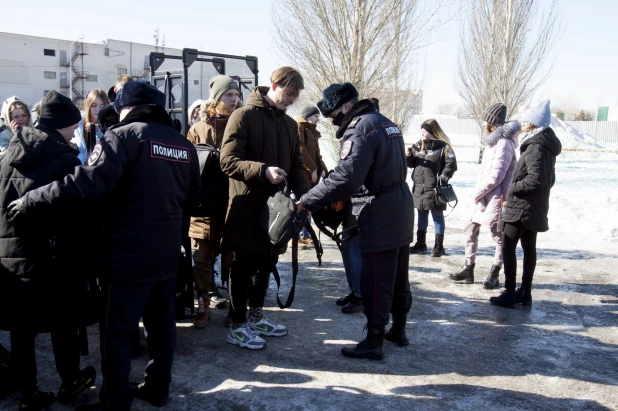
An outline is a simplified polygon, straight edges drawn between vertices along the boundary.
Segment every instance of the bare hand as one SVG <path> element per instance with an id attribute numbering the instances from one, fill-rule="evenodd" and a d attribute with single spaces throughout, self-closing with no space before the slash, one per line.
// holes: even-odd
<path id="1" fill-rule="evenodd" d="M 10 127 L 14 133 L 17 133 L 18 131 L 21 127 L 15 120 L 11 120 L 10 125 Z"/>
<path id="2" fill-rule="evenodd" d="M 266 171 L 266 177 L 268 181 L 272 184 L 278 184 L 282 182 L 287 175 L 284 170 L 281 169 L 277 167 L 268 167 Z"/>
<path id="3" fill-rule="evenodd" d="M 314 185 L 316 183 L 318 178 L 317 171 L 318 170 L 314 170 L 311 174 L 311 181 Z"/>
<path id="4" fill-rule="evenodd" d="M 324 179 L 326 175 L 326 171 L 324 170 L 322 170 L 321 174 L 321 178 Z"/>
<path id="5" fill-rule="evenodd" d="M 305 210 L 303 205 L 300 200 L 296 203 L 297 207 L 297 212 L 299 213 Z"/>
<path id="6" fill-rule="evenodd" d="M 411 148 L 407 148 L 406 151 L 406 157 L 411 157 L 412 155 L 412 150 Z"/>

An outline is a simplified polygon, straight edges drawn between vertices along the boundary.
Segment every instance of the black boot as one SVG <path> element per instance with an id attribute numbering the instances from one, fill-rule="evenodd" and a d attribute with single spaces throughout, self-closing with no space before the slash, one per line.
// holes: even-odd
<path id="1" fill-rule="evenodd" d="M 427 250 L 426 239 L 426 231 L 421 230 L 417 230 L 417 240 L 415 244 L 411 247 L 410 248 L 410 254 L 415 254 L 428 251 Z"/>
<path id="2" fill-rule="evenodd" d="M 355 295 L 354 295 L 347 305 L 346 305 L 340 310 L 345 314 L 350 314 L 362 312 L 364 310 L 364 306 L 362 300 L 362 298 Z"/>
<path id="3" fill-rule="evenodd" d="M 470 265 L 464 265 L 461 270 L 456 273 L 449 275 L 449 278 L 459 284 L 474 284 L 474 270 L 475 264 Z"/>
<path id="4" fill-rule="evenodd" d="M 393 315 L 393 324 L 391 328 L 385 333 L 384 338 L 389 341 L 394 343 L 401 347 L 409 345 L 409 341 L 406 335 L 405 330 L 407 319 L 407 315 L 405 314 L 403 315 Z"/>
<path id="5" fill-rule="evenodd" d="M 499 288 L 500 284 L 499 279 L 499 274 L 501 267 L 494 265 L 493 264 L 491 268 L 489 274 L 484 282 L 484 288 L 487 289 L 494 289 Z"/>
<path id="6" fill-rule="evenodd" d="M 163 407 L 168 401 L 168 397 L 162 397 L 147 387 L 145 383 L 130 382 L 130 385 L 133 397 L 147 402 L 157 407 Z"/>
<path id="7" fill-rule="evenodd" d="M 524 306 L 531 306 L 532 304 L 531 289 L 525 290 L 521 288 L 517 288 L 515 292 L 516 296 L 517 304 L 521 304 Z"/>
<path id="8" fill-rule="evenodd" d="M 511 291 L 505 290 L 497 297 L 491 297 L 490 302 L 491 304 L 513 309 L 516 308 L 517 302 L 515 291 Z"/>
<path id="9" fill-rule="evenodd" d="M 444 252 L 443 243 L 444 235 L 440 234 L 436 234 L 435 237 L 435 243 L 433 251 L 431 253 L 431 257 L 440 257 L 444 255 L 445 255 L 445 250 Z"/>
<path id="10" fill-rule="evenodd" d="M 355 296 L 354 290 L 353 292 L 352 290 L 349 294 L 336 300 L 336 304 L 339 306 L 344 306 L 348 304 Z"/>
<path id="11" fill-rule="evenodd" d="M 385 325 L 368 325 L 367 330 L 367 337 L 354 347 L 345 347 L 341 349 L 341 352 L 344 356 L 352 358 L 365 358 L 375 360 L 380 360 L 384 358 L 383 343 L 385 332 Z"/>

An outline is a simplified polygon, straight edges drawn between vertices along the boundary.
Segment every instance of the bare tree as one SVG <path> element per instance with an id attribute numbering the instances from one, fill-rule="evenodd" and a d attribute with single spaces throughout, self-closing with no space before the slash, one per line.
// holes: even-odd
<path id="1" fill-rule="evenodd" d="M 462 30 L 456 79 L 459 94 L 479 122 L 484 109 L 493 103 L 501 102 L 507 106 L 507 118 L 517 111 L 548 78 L 552 68 L 546 61 L 562 30 L 557 4 L 557 0 L 553 0 L 549 8 L 541 14 L 536 14 L 539 10 L 539 0 L 470 0 L 466 21 Z"/>
<path id="2" fill-rule="evenodd" d="M 451 0 L 426 1 L 422 5 L 420 0 L 274 0 L 273 8 L 274 37 L 278 51 L 289 61 L 301 70 L 306 80 L 308 98 L 314 102 L 321 97 L 321 90 L 335 82 L 349 81 L 355 85 L 362 97 L 376 97 L 382 101 L 381 110 L 404 129 L 410 114 L 415 89 L 419 87 L 420 81 L 417 74 L 419 52 L 430 42 L 431 34 L 446 21 L 440 12 Z"/>

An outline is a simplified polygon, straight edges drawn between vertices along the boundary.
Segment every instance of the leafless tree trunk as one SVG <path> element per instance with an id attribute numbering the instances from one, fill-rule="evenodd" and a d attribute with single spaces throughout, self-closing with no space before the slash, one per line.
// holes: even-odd
<path id="1" fill-rule="evenodd" d="M 430 42 L 432 32 L 443 25 L 447 19 L 438 18 L 439 12 L 453 0 L 305 0 L 274 0 L 273 5 L 273 17 L 275 46 L 284 58 L 301 70 L 307 84 L 306 97 L 314 102 L 321 98 L 321 91 L 334 82 L 349 81 L 355 85 L 362 98 L 376 97 L 385 103 L 382 109 L 385 115 L 398 124 L 402 129 L 406 126 L 412 107 L 413 92 L 420 84 L 416 68 L 418 52 Z"/>
<path id="2" fill-rule="evenodd" d="M 462 30 L 456 79 L 459 94 L 479 122 L 483 112 L 489 105 L 500 102 L 507 106 L 507 119 L 519 109 L 548 78 L 552 68 L 546 61 L 562 30 L 557 5 L 557 0 L 553 0 L 548 10 L 539 15 L 539 0 L 471 0 L 465 26 Z"/>

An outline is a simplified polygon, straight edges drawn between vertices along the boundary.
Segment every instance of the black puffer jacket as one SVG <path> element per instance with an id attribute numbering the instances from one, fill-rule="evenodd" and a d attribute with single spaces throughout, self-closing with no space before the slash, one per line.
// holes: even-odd
<path id="1" fill-rule="evenodd" d="M 555 180 L 555 166 L 556 158 L 561 152 L 561 143 L 551 128 L 547 128 L 528 138 L 524 136 L 520 149 L 521 154 L 510 184 L 507 197 L 507 205 L 503 208 L 502 221 L 512 223 L 519 221 L 529 230 L 537 232 L 543 232 L 549 230 L 548 223 L 549 199 L 551 187 L 553 187 Z"/>
<path id="2" fill-rule="evenodd" d="M 376 111 L 370 100 L 361 100 L 345 115 L 336 137 L 342 137 L 340 159 L 336 168 L 321 182 L 300 199 L 302 203 L 308 211 L 315 211 L 336 201 L 352 196 L 353 213 L 358 216 L 359 240 L 360 249 L 364 253 L 385 251 L 409 245 L 412 239 L 412 227 L 414 223 L 411 194 L 406 181 L 406 167 L 403 136 L 397 125 Z"/>
<path id="3" fill-rule="evenodd" d="M 25 127 L 18 132 L 0 163 L 0 329 L 28 328 L 37 332 L 46 332 L 56 328 L 93 324 L 96 317 L 95 305 L 98 291 L 93 285 L 96 266 L 91 264 L 87 252 L 96 240 L 92 223 L 85 227 L 75 223 L 86 221 L 85 215 L 60 209 L 53 217 L 14 223 L 7 219 L 7 207 L 9 203 L 30 191 L 64 177 L 81 164 L 77 156 L 78 150 L 72 146 L 55 130 L 39 126 L 35 128 Z"/>
<path id="4" fill-rule="evenodd" d="M 425 150 L 421 150 L 421 141 L 417 142 L 412 148 L 412 156 L 407 158 L 407 164 L 409 168 L 413 168 L 413 194 L 414 208 L 421 210 L 429 210 L 433 209 L 442 210 L 446 210 L 446 205 L 441 206 L 437 206 L 433 204 L 434 190 L 437 184 L 436 179 L 437 175 L 444 175 L 451 179 L 457 170 L 457 164 L 455 154 L 452 149 L 447 147 L 445 143 L 436 139 L 427 139 L 425 145 Z M 441 153 L 443 154 L 441 159 L 439 158 Z"/>
<path id="5" fill-rule="evenodd" d="M 102 265 L 104 281 L 111 283 L 151 283 L 172 278 L 177 274 L 181 243 L 181 225 L 184 217 L 198 206 L 201 199 L 201 183 L 196 149 L 186 138 L 173 129 L 171 119 L 163 108 L 148 105 L 135 107 L 121 123 L 109 130 L 96 146 L 86 165 L 76 168 L 75 172 L 63 180 L 27 193 L 24 197 L 27 216 L 49 215 L 65 208 L 79 208 L 91 202 L 105 201 L 105 210 L 101 217 L 105 231 L 103 248 L 97 252 L 105 257 Z"/>

